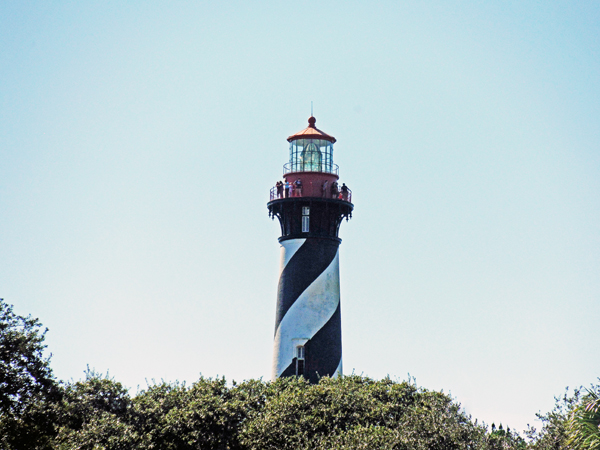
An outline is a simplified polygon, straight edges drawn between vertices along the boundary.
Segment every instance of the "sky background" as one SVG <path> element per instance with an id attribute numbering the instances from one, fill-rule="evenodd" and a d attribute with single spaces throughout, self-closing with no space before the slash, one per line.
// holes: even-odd
<path id="1" fill-rule="evenodd" d="M 548 411 L 566 386 L 590 385 L 600 374 L 600 3 L 589 1 L 521 1 L 267 2 L 41 2 L 2 1 L 0 12 L 0 295 L 20 314 L 37 316 L 48 329 L 47 342 L 57 378 L 80 380 L 87 366 L 107 373 L 134 391 L 148 380 L 187 381 L 222 375 L 233 381 L 270 376 L 279 257 L 279 225 L 269 219 L 265 203 L 288 158 L 288 136 L 306 127 L 312 100 L 318 128 L 336 137 L 334 160 L 340 167 L 340 180 L 353 189 L 354 217 L 342 225 L 340 250 L 344 372 L 406 380 L 409 373 L 424 388 L 448 391 L 474 418 L 522 430 L 530 423 L 539 427 L 534 413 Z"/>

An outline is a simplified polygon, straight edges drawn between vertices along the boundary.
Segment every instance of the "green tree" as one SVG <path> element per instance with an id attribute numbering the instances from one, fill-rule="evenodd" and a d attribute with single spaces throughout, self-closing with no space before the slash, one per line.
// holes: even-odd
<path id="1" fill-rule="evenodd" d="M 600 449 L 600 385 L 596 385 L 591 387 L 573 410 L 567 425 L 568 441 L 569 447 L 575 450 L 596 450 Z"/>
<path id="2" fill-rule="evenodd" d="M 55 433 L 53 409 L 51 405 L 60 399 L 60 391 L 49 364 L 50 357 L 43 356 L 46 346 L 44 342 L 46 330 L 37 319 L 20 316 L 14 313 L 13 307 L 0 298 L 0 445 L 2 449 L 49 448 L 51 438 Z"/>
<path id="3" fill-rule="evenodd" d="M 60 425 L 55 447 L 61 450 L 77 448 L 82 450 L 159 449 L 165 450 L 212 449 L 241 449 L 239 442 L 239 428 L 249 415 L 262 409 L 264 393 L 268 385 L 254 379 L 229 388 L 225 379 L 201 379 L 189 386 L 183 383 L 169 383 L 163 382 L 152 385 L 131 398 L 126 388 L 107 376 L 88 371 L 85 380 L 66 384 L 58 421 Z"/>
<path id="4" fill-rule="evenodd" d="M 267 384 L 259 380 L 249 380 L 239 385 L 234 382 L 232 387 L 228 387 L 225 378 L 215 379 L 202 378 L 190 386 L 178 383 L 162 383 L 151 386 L 134 397 L 134 419 L 136 426 L 143 438 L 143 448 L 152 448 L 185 450 L 190 449 L 245 449 L 239 442 L 239 430 L 248 417 L 260 413 L 264 405 L 265 395 L 269 388 Z"/>
<path id="5" fill-rule="evenodd" d="M 498 429 L 496 429 L 494 424 L 492 424 L 492 429 L 487 438 L 488 450 L 496 450 L 519 449 L 526 449 L 527 447 L 525 440 L 517 433 L 513 431 L 512 432 L 509 426 L 505 431 L 501 423 Z"/>
<path id="6" fill-rule="evenodd" d="M 62 450 L 74 449 L 87 450 L 111 450 L 134 449 L 140 441 L 139 435 L 131 422 L 132 401 L 126 388 L 120 383 L 109 377 L 88 369 L 85 374 L 85 380 L 66 384 L 63 388 L 63 398 L 57 412 L 58 433 L 54 442 L 54 448 Z"/>
<path id="7" fill-rule="evenodd" d="M 400 430 L 379 426 L 363 426 L 357 425 L 347 430 L 334 434 L 316 437 L 310 445 L 310 450 L 404 450 L 409 448 L 402 442 Z"/>
<path id="8" fill-rule="evenodd" d="M 294 378 L 280 379 L 270 385 L 266 393 L 264 408 L 244 422 L 240 430 L 240 441 L 247 449 L 352 449 L 356 448 L 433 450 L 470 449 L 487 448 L 485 429 L 472 423 L 470 419 L 452 399 L 442 393 L 427 391 L 407 382 L 396 383 L 388 379 L 377 381 L 357 376 L 333 378 L 322 378 L 318 384 L 308 384 L 305 380 Z"/>
<path id="9" fill-rule="evenodd" d="M 171 384 L 163 383 L 150 387 L 135 398 L 135 407 L 136 423 L 144 436 L 148 447 L 153 448 L 180 450 L 228 448 L 228 441 L 233 439 L 237 432 L 234 409 L 230 403 L 232 396 L 224 378 L 214 380 L 202 378 L 189 387 L 178 383 Z"/>
<path id="10" fill-rule="evenodd" d="M 536 416 L 542 421 L 542 428 L 538 430 L 530 425 L 525 434 L 529 440 L 529 447 L 533 450 L 560 450 L 567 449 L 568 431 L 568 423 L 570 415 L 580 401 L 581 393 L 581 388 L 574 389 L 571 395 L 568 387 L 562 397 L 555 397 L 555 405 L 552 411 L 545 414 L 537 413 Z"/>

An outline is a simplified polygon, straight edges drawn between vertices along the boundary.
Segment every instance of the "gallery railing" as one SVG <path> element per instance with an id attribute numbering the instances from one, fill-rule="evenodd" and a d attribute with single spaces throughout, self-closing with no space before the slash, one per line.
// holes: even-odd
<path id="1" fill-rule="evenodd" d="M 347 187 L 344 189 L 339 186 L 335 187 L 319 185 L 315 185 L 311 182 L 301 186 L 294 185 L 292 182 L 286 189 L 285 185 L 278 187 L 276 186 L 270 189 L 270 200 L 299 197 L 307 197 L 336 199 L 352 203 L 352 191 Z"/>

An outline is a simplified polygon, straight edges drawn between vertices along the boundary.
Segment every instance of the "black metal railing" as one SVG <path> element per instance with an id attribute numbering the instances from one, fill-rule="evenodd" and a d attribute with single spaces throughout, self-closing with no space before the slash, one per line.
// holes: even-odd
<path id="1" fill-rule="evenodd" d="M 314 164 L 298 162 L 289 162 L 283 165 L 283 175 L 290 173 L 297 172 L 320 172 L 329 173 L 333 174 L 338 175 L 339 169 L 339 165 L 331 163 Z"/>
<path id="2" fill-rule="evenodd" d="M 313 184 L 311 181 L 305 185 L 300 186 L 290 183 L 286 188 L 285 184 L 280 187 L 276 186 L 270 189 L 270 200 L 289 198 L 302 197 L 337 199 L 352 203 L 352 192 L 349 188 L 342 186 L 323 186 L 320 182 L 318 186 Z"/>

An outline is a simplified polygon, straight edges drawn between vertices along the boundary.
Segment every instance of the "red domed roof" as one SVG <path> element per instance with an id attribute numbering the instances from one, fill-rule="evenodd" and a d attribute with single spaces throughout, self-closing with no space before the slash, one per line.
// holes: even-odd
<path id="1" fill-rule="evenodd" d="M 299 139 L 321 139 L 329 141 L 332 143 L 336 143 L 336 139 L 320 130 L 315 127 L 316 119 L 311 116 L 308 120 L 309 126 L 303 130 L 295 134 L 288 137 L 287 140 L 289 142 Z"/>

